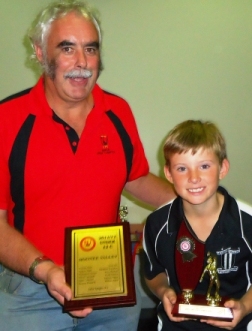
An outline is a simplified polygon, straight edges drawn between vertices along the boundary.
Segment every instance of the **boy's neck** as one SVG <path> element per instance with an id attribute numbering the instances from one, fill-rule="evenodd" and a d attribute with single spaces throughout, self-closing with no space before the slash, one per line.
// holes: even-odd
<path id="1" fill-rule="evenodd" d="M 183 201 L 183 207 L 185 216 L 191 227 L 194 232 L 201 241 L 205 242 L 219 218 L 220 213 L 224 202 L 224 197 L 221 193 L 217 192 L 216 199 L 212 199 L 211 202 L 199 205 L 195 205 L 189 204 Z"/>

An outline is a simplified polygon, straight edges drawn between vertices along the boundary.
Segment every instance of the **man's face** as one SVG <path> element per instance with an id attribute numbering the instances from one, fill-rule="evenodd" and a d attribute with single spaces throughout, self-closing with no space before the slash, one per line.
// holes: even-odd
<path id="1" fill-rule="evenodd" d="M 73 13 L 69 13 L 64 17 L 53 22 L 47 37 L 45 51 L 38 47 L 36 48 L 38 59 L 44 64 L 45 72 L 45 84 L 46 92 L 54 98 L 69 102 L 79 102 L 89 97 L 97 79 L 99 74 L 100 59 L 99 42 L 99 38 L 97 30 L 92 22 L 84 18 Z M 92 73 L 91 77 L 85 78 L 78 74 L 82 69 L 87 69 Z"/>

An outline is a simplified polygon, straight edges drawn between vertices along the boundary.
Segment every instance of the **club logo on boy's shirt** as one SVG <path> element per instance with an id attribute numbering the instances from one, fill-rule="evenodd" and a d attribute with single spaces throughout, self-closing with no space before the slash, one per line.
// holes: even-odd
<path id="1" fill-rule="evenodd" d="M 106 134 L 102 134 L 100 137 L 101 145 L 101 150 L 97 153 L 100 154 L 106 154 L 115 153 L 115 151 L 110 150 L 109 145 L 108 136 Z"/>
<path id="2" fill-rule="evenodd" d="M 193 260 L 196 256 L 193 252 L 195 249 L 195 242 L 191 238 L 183 236 L 177 240 L 176 246 L 178 251 L 182 254 L 183 262 L 189 262 Z"/>
<path id="3" fill-rule="evenodd" d="M 221 264 L 220 262 L 221 267 L 216 269 L 219 274 L 231 273 L 230 272 L 239 270 L 238 269 L 238 266 L 235 266 L 236 255 L 240 253 L 240 248 L 234 249 L 233 250 L 230 246 L 229 248 L 223 249 L 221 251 L 217 251 L 216 253 L 220 258 Z"/>

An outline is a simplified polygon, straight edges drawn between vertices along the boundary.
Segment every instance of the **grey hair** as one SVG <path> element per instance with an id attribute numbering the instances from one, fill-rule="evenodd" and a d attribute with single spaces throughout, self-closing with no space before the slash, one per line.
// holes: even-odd
<path id="1" fill-rule="evenodd" d="M 34 50 L 34 45 L 40 46 L 42 50 L 45 51 L 45 45 L 47 36 L 51 26 L 54 21 L 58 19 L 67 15 L 68 13 L 73 12 L 86 18 L 87 19 L 92 21 L 96 28 L 98 33 L 100 47 L 102 40 L 102 34 L 97 10 L 93 9 L 86 3 L 80 0 L 59 0 L 54 2 L 49 5 L 39 13 L 28 32 L 28 36 Z M 35 54 L 33 54 L 32 58 L 36 58 Z"/>

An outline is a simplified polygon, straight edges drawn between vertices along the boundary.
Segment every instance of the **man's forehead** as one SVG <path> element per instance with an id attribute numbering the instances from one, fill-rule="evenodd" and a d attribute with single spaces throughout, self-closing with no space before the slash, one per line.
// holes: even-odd
<path id="1" fill-rule="evenodd" d="M 99 33 L 96 26 L 92 20 L 83 16 L 79 14 L 78 15 L 74 13 L 70 13 L 62 17 L 58 18 L 53 22 L 52 21 L 51 27 L 49 31 L 48 36 L 59 36 L 59 38 L 66 36 L 66 37 L 62 39 L 71 40 L 71 36 L 76 37 L 82 37 L 81 36 L 86 38 L 90 36 L 91 40 L 99 40 Z"/>

